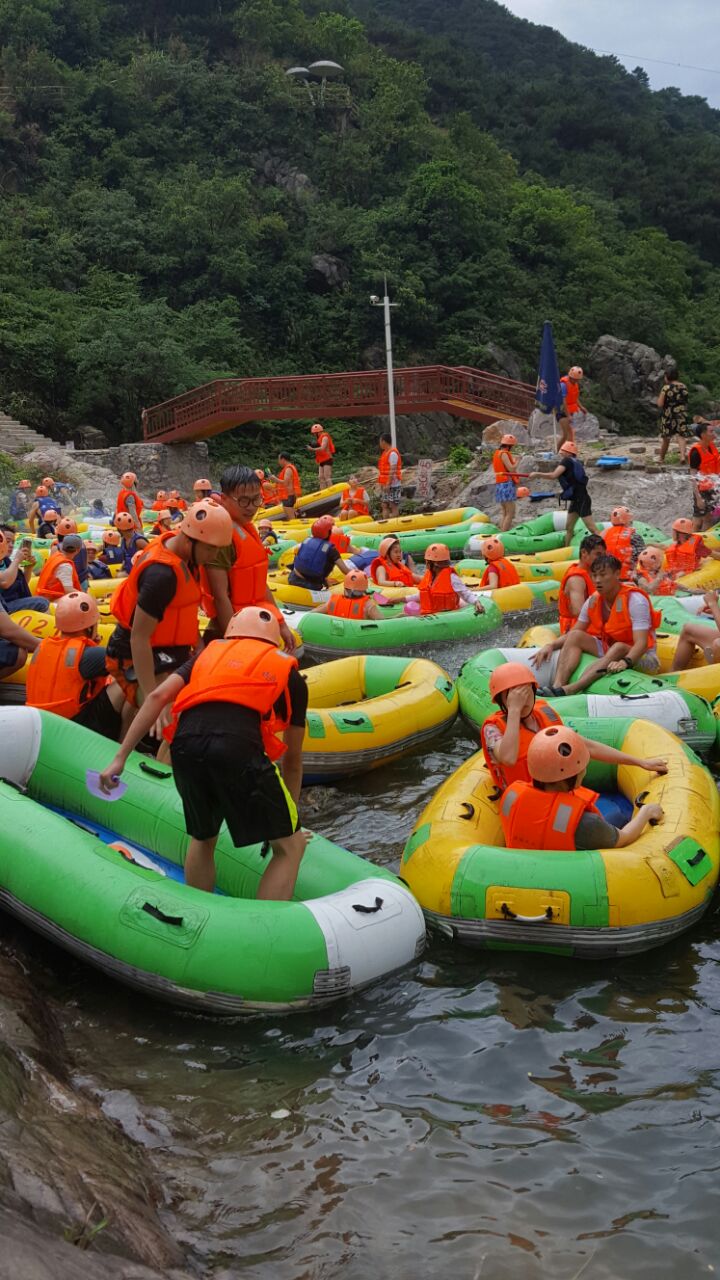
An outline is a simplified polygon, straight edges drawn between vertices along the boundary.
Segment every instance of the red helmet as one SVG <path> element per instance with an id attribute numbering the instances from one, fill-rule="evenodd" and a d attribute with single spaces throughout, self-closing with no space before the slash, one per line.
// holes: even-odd
<path id="1" fill-rule="evenodd" d="M 514 446 L 517 442 L 517 438 L 511 433 L 505 433 L 502 437 L 500 442 L 501 446 Z"/>
<path id="2" fill-rule="evenodd" d="M 102 541 L 105 546 L 119 546 L 121 541 L 120 535 L 118 531 L 114 529 L 106 529 L 102 535 Z"/>
<path id="3" fill-rule="evenodd" d="M 225 634 L 226 638 L 249 638 L 261 640 L 278 647 L 281 642 L 279 624 L 276 616 L 268 608 L 253 606 L 247 606 L 232 616 L 227 626 Z"/>
<path id="4" fill-rule="evenodd" d="M 399 545 L 399 540 L 396 535 L 388 535 L 382 539 L 378 547 L 378 555 L 383 558 L 387 558 L 387 556 L 392 547 L 397 543 Z"/>
<path id="5" fill-rule="evenodd" d="M 584 372 L 581 366 L 572 366 L 568 372 L 568 376 L 574 380 L 581 380 L 584 376 Z"/>
<path id="6" fill-rule="evenodd" d="M 368 579 L 366 574 L 360 570 L 356 569 L 352 569 L 345 575 L 343 583 L 344 589 L 346 591 L 358 594 L 366 594 L 368 587 Z"/>
<path id="7" fill-rule="evenodd" d="M 156 522 L 168 521 L 172 519 L 170 510 L 166 508 L 162 508 L 155 513 L 156 517 Z"/>
<path id="8" fill-rule="evenodd" d="M 425 552 L 424 556 L 425 562 L 441 563 L 450 562 L 451 558 L 450 551 L 446 544 L 440 543 L 434 543 L 429 545 Z"/>
<path id="9" fill-rule="evenodd" d="M 503 544 L 499 537 L 492 536 L 482 540 L 480 547 L 481 554 L 485 560 L 489 563 L 496 561 L 502 558 L 505 553 Z"/>
<path id="10" fill-rule="evenodd" d="M 156 501 L 165 501 L 168 495 L 166 490 L 161 490 L 156 492 Z"/>
<path id="11" fill-rule="evenodd" d="M 261 468 L 255 469 L 255 474 L 260 481 L 263 481 L 265 478 L 265 471 Z"/>
<path id="12" fill-rule="evenodd" d="M 59 537 L 62 537 L 69 534 L 73 534 L 77 533 L 77 526 L 75 521 L 68 517 L 62 517 L 58 522 L 56 532 Z"/>
<path id="13" fill-rule="evenodd" d="M 528 772 L 533 780 L 545 783 L 551 783 L 573 778 L 585 770 L 589 762 L 590 756 L 586 743 L 575 731 L 563 725 L 546 728 L 535 734 L 529 747 L 527 757 Z"/>
<path id="14" fill-rule="evenodd" d="M 610 516 L 611 523 L 615 526 L 629 526 L 632 522 L 632 515 L 628 507 L 622 505 L 613 509 Z"/>
<path id="15" fill-rule="evenodd" d="M 232 541 L 233 524 L 230 515 L 222 506 L 210 499 L 203 499 L 189 507 L 185 513 L 180 526 L 181 531 L 193 540 L 217 547 L 228 546 Z"/>
<path id="16" fill-rule="evenodd" d="M 691 519 L 687 518 L 678 518 L 673 523 L 672 527 L 673 531 L 686 534 L 691 534 L 694 532 Z"/>
<path id="17" fill-rule="evenodd" d="M 30 488 L 30 480 L 23 478 L 18 483 L 18 489 L 25 489 Z"/>
<path id="18" fill-rule="evenodd" d="M 499 695 L 513 688 L 525 685 L 531 685 L 537 688 L 538 682 L 531 670 L 518 662 L 508 662 L 501 665 L 492 672 L 489 682 L 489 691 L 493 702 L 499 702 Z"/>
<path id="19" fill-rule="evenodd" d="M 575 443 L 571 441 L 566 441 L 560 445 L 558 452 L 561 453 L 567 453 L 576 456 L 578 451 Z"/>
<path id="20" fill-rule="evenodd" d="M 273 529 L 272 521 L 266 517 L 261 519 L 258 523 L 258 528 Z"/>
<path id="21" fill-rule="evenodd" d="M 135 528 L 135 523 L 133 518 L 128 512 L 118 512 L 114 518 L 114 523 L 117 529 L 121 531 L 126 530 L 130 530 Z"/>
<path id="22" fill-rule="evenodd" d="M 72 634 L 83 631 L 92 627 L 99 621 L 99 612 L 98 607 L 94 599 L 86 593 L 81 591 L 71 591 L 58 599 L 55 609 L 55 623 L 58 631 L 68 634 Z"/>
<path id="23" fill-rule="evenodd" d="M 54 487 L 55 483 L 54 479 L 48 475 L 47 477 L 43 478 L 42 483 L 45 487 L 50 488 Z"/>
<path id="24" fill-rule="evenodd" d="M 312 434 L 316 435 L 322 433 L 323 429 L 322 424 L 316 423 L 311 426 L 310 430 Z"/>
<path id="25" fill-rule="evenodd" d="M 324 515 L 312 522 L 311 529 L 311 535 L 316 538 L 327 539 L 332 531 L 335 522 L 333 517 L 328 515 Z"/>

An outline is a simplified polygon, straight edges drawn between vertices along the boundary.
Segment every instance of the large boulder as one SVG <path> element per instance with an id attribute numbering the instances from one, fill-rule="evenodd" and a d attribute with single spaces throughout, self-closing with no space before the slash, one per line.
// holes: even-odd
<path id="1" fill-rule="evenodd" d="M 596 341 L 589 354 L 588 369 L 593 379 L 598 382 L 609 406 L 620 413 L 640 409 L 648 419 L 657 417 L 656 399 L 663 384 L 664 371 L 675 362 L 670 355 L 661 356 L 657 351 L 645 344 L 622 340 L 609 335 L 603 335 Z"/>
<path id="2" fill-rule="evenodd" d="M 416 457 L 439 459 L 446 458 L 452 446 L 462 444 L 472 449 L 480 445 L 482 441 L 482 425 L 456 418 L 444 412 L 399 415 L 396 420 L 398 445 L 402 453 Z M 372 435 L 376 438 L 381 434 L 389 431 L 389 420 L 387 416 L 379 416 L 370 419 Z"/>
<path id="3" fill-rule="evenodd" d="M 517 420 L 498 420 L 485 428 L 482 435 L 482 447 L 495 449 L 499 444 L 503 436 L 508 433 L 514 435 L 519 445 L 526 445 L 530 442 L 530 438 L 527 426 Z"/>
<path id="4" fill-rule="evenodd" d="M 493 342 L 489 342 L 480 349 L 478 355 L 480 366 L 489 372 L 518 381 L 523 381 L 523 373 L 519 358 L 512 349 L 503 347 Z"/>
<path id="5" fill-rule="evenodd" d="M 66 450 L 59 446 L 42 446 L 26 456 L 26 461 L 39 470 L 46 471 L 56 479 L 70 482 L 75 487 L 81 505 L 100 498 L 109 511 L 113 508 L 118 491 L 120 474 L 129 469 L 137 474 L 139 491 L 143 497 L 152 501 L 158 488 L 175 488 L 189 496 L 196 478 L 207 476 L 210 466 L 207 445 L 205 441 L 169 445 L 136 442 L 104 449 Z"/>
<path id="6" fill-rule="evenodd" d="M 528 425 L 528 438 L 535 445 L 541 445 L 547 447 L 552 447 L 556 439 L 560 440 L 560 433 L 556 426 L 553 415 L 544 413 L 536 408 L 531 414 Z M 580 442 L 587 442 L 599 439 L 600 433 L 600 424 L 598 419 L 594 414 L 576 414 L 573 420 L 573 428 L 576 440 Z"/>
<path id="7" fill-rule="evenodd" d="M 350 273 L 347 263 L 335 255 L 326 253 L 312 255 L 310 262 L 310 269 L 307 279 L 308 286 L 314 293 L 326 293 L 344 285 L 349 281 Z"/>

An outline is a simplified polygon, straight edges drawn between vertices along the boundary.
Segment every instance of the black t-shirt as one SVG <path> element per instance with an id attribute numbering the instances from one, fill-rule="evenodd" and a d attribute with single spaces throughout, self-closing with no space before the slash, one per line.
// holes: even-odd
<path id="1" fill-rule="evenodd" d="M 587 484 L 579 482 L 576 477 L 576 470 L 572 458 L 567 458 L 561 462 L 562 473 L 558 478 L 562 491 L 572 491 L 572 497 L 576 499 L 581 496 L 587 493 Z"/>
<path id="2" fill-rule="evenodd" d="M 137 606 L 150 616 L 161 621 L 167 608 L 174 598 L 176 591 L 176 576 L 171 566 L 151 563 L 142 572 L 139 579 Z M 125 660 L 131 658 L 131 631 L 118 623 L 108 642 L 107 651 L 112 658 Z M 162 646 L 163 650 L 174 658 L 182 660 L 189 652 L 190 646 Z"/>
<path id="3" fill-rule="evenodd" d="M 258 712 L 235 703 L 219 701 L 200 704 L 183 712 L 179 720 L 176 736 L 222 735 L 236 740 L 229 749 L 245 756 L 262 754 L 264 750 L 261 732 L 261 718 Z M 296 668 L 292 670 L 288 684 L 288 693 L 290 701 L 290 725 L 302 728 L 305 724 L 308 701 L 308 691 L 306 682 Z M 199 654 L 187 660 L 175 673 L 187 683 Z M 285 699 L 282 695 L 275 704 L 276 714 L 282 715 L 285 711 Z"/>

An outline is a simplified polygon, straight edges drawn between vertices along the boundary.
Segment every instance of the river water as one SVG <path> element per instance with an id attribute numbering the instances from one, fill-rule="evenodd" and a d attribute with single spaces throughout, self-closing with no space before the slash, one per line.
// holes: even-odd
<path id="1" fill-rule="evenodd" d="M 631 960 L 589 963 L 519 954 L 490 955 L 433 943 L 417 966 L 351 1001 L 311 1015 L 243 1023 L 201 1019 L 145 1001 L 59 953 L 51 990 L 83 1083 L 130 1135 L 146 1145 L 167 1189 L 166 1221 L 210 1272 L 228 1267 L 255 1280 L 428 1280 L 432 1277 L 487 1280 L 670 1278 L 689 1280 L 720 1270 L 720 1214 L 718 1210 L 720 1085 L 720 917 L 714 915 L 674 945 Z M 396 868 L 404 842 L 431 792 L 473 749 L 458 725 L 430 750 L 350 784 L 313 791 L 308 824 L 378 864 Z M 455 674 L 465 651 L 434 654 Z M 490 641 L 510 644 L 522 627 Z"/>

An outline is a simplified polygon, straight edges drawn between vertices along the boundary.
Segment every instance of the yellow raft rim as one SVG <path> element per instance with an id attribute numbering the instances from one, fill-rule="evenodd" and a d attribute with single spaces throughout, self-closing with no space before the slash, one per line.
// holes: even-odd
<path id="1" fill-rule="evenodd" d="M 339 658 L 302 672 L 308 686 L 309 704 L 303 750 L 305 782 L 329 781 L 362 773 L 381 766 L 419 748 L 446 730 L 455 720 L 458 710 L 458 698 L 454 682 L 440 666 L 426 659 L 367 655 L 358 655 Z"/>
<path id="2" fill-rule="evenodd" d="M 471 518 L 474 523 L 488 523 L 489 518 L 469 507 L 463 507 L 396 517 L 374 521 L 361 517 L 353 522 L 353 531 L 357 531 L 359 537 L 363 534 L 371 535 L 416 532 L 422 532 L 463 523 Z M 473 510 L 472 518 L 468 513 Z"/>
<path id="3" fill-rule="evenodd" d="M 679 636 L 657 631 L 656 636 L 660 675 L 670 674 L 678 642 Z M 518 648 L 541 647 L 557 639 L 557 631 L 553 626 L 543 625 L 534 625 L 525 632 L 517 643 Z M 704 668 L 709 665 L 702 650 L 696 648 L 688 668 L 681 672 L 673 673 L 674 678 L 684 676 L 699 668 Z M 701 692 L 694 688 L 678 679 L 678 684 L 692 692 Z M 718 679 L 720 683 L 720 665 L 717 665 Z"/>
<path id="4" fill-rule="evenodd" d="M 296 501 L 295 511 L 304 511 L 310 508 L 327 506 L 339 509 L 342 493 L 347 486 L 346 482 L 340 482 L 324 489 L 301 495 Z M 282 517 L 284 509 L 281 502 L 262 509 L 256 519 L 268 518 L 272 520 L 277 519 L 279 523 L 284 524 Z"/>
<path id="5" fill-rule="evenodd" d="M 503 613 L 521 612 L 546 609 L 558 599 L 559 583 L 549 578 L 493 590 L 479 589 L 479 579 L 471 584 L 478 589 L 482 598 L 494 601 Z M 278 570 L 268 574 L 268 584 L 277 603 L 297 609 L 308 611 L 326 603 L 332 594 L 341 594 L 343 575 L 335 569 L 329 577 L 330 588 L 319 591 L 288 584 L 288 571 Z M 405 601 L 418 599 L 417 587 L 388 587 L 371 584 L 370 591 L 393 604 L 401 604 Z"/>
<path id="6" fill-rule="evenodd" d="M 720 800 L 715 782 L 691 750 L 670 733 L 647 721 L 614 722 L 613 745 L 641 758 L 659 754 L 668 760 L 668 774 L 660 778 L 628 765 L 618 768 L 616 787 L 630 800 L 640 795 L 663 806 L 664 820 L 626 848 L 588 851 L 524 851 L 505 848 L 495 788 L 480 751 L 475 754 L 441 786 L 420 817 L 403 853 L 400 875 L 422 905 L 430 927 L 461 944 L 505 950 L 514 948 L 591 958 L 634 954 L 664 944 L 696 923 L 710 904 L 720 869 Z M 577 723 L 593 731 L 596 722 Z"/>

